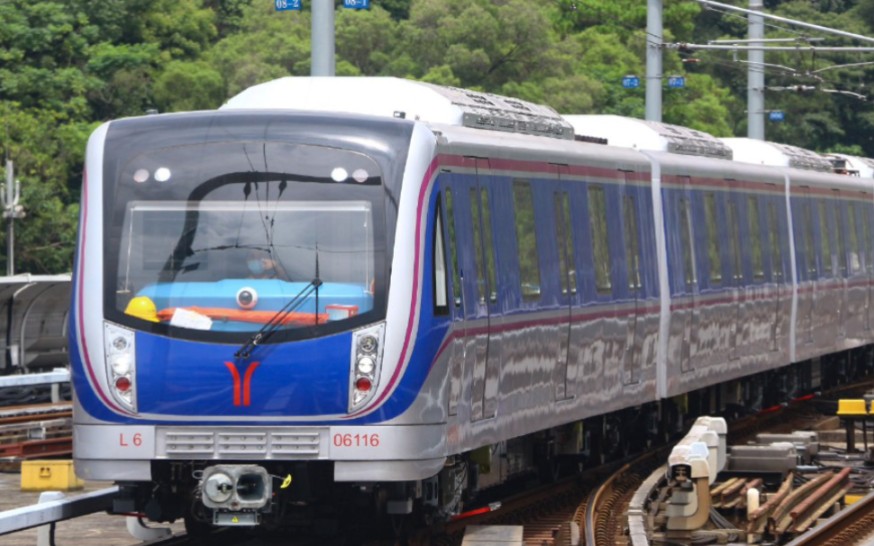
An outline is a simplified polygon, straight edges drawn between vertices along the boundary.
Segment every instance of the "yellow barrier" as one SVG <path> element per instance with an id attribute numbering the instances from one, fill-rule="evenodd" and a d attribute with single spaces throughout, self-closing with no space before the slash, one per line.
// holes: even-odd
<path id="1" fill-rule="evenodd" d="M 73 462 L 69 460 L 33 460 L 22 462 L 21 471 L 21 491 L 70 491 L 84 488 L 84 482 L 76 476 L 73 467 Z"/>

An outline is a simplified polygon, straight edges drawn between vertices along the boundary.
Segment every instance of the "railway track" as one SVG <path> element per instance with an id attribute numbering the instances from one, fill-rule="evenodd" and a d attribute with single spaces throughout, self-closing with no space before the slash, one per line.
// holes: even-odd
<path id="1" fill-rule="evenodd" d="M 72 405 L 68 403 L 52 403 L 48 404 L 23 405 L 0 408 L 0 470 L 8 471 L 16 470 L 22 461 L 27 459 L 70 456 L 72 452 Z"/>
<path id="2" fill-rule="evenodd" d="M 525 545 L 548 546 L 556 545 L 569 546 L 578 535 L 589 545 L 628 544 L 626 511 L 629 501 L 644 478 L 666 459 L 667 447 L 652 452 L 623 466 L 616 464 L 590 469 L 570 478 L 506 497 L 492 503 L 500 509 L 485 509 L 481 514 L 417 530 L 411 534 L 409 545 L 449 546 L 461 544 L 467 525 L 523 525 Z M 8 453 L 15 449 L 22 449 L 19 460 L 31 454 L 25 449 L 38 445 L 43 434 L 57 439 L 59 444 L 64 443 L 64 427 L 68 425 L 71 413 L 70 404 L 45 404 L 37 406 L 24 406 L 0 409 L 0 453 Z M 733 443 L 742 443 L 755 434 L 766 430 L 804 428 L 820 414 L 811 404 L 792 404 L 736 421 L 730 426 L 729 435 Z M 837 538 L 810 538 L 806 543 L 799 538 L 792 545 L 819 544 L 849 544 L 874 527 L 874 515 L 865 506 L 872 506 L 874 500 L 866 499 L 838 519 L 816 528 L 816 536 L 831 529 Z M 269 537 L 235 536 L 227 541 L 216 536 L 203 539 L 178 534 L 152 543 L 156 546 L 225 543 L 256 546 L 280 543 Z M 302 538 L 294 540 L 293 544 L 332 544 L 331 539 Z M 385 546 L 396 543 L 390 540 L 374 540 L 366 543 L 370 546 Z M 858 391 L 874 387 L 874 380 L 853 387 Z M 288 535 L 281 543 L 290 544 Z M 855 513 L 858 521 L 848 519 Z M 488 507 L 488 499 L 481 506 Z"/>
<path id="3" fill-rule="evenodd" d="M 620 546 L 629 544 L 625 531 L 627 526 L 627 509 L 632 497 L 643 482 L 661 463 L 667 452 L 667 448 L 661 448 L 645 454 L 625 465 L 612 475 L 590 494 L 586 500 L 579 506 L 574 515 L 574 522 L 579 525 L 585 538 L 585 544 L 592 546 Z"/>
<path id="4" fill-rule="evenodd" d="M 855 503 L 850 507 L 839 512 L 818 525 L 803 535 L 790 542 L 787 546 L 845 546 L 870 544 L 874 530 L 874 494 L 870 494 Z"/>

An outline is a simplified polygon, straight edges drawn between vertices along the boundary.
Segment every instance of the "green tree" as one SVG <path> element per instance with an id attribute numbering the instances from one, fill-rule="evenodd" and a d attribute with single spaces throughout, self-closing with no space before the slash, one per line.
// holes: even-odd
<path id="1" fill-rule="evenodd" d="M 154 84 L 154 93 L 155 103 L 162 112 L 214 109 L 219 107 L 225 99 L 225 85 L 220 73 L 215 69 L 203 61 L 171 61 L 161 73 Z"/>
<path id="2" fill-rule="evenodd" d="M 143 16 L 143 25 L 142 37 L 144 42 L 157 44 L 162 52 L 163 60 L 196 58 L 206 50 L 217 35 L 215 11 L 202 7 L 202 0 L 151 0 L 150 8 Z"/>
<path id="3" fill-rule="evenodd" d="M 507 82 L 536 81 L 569 73 L 572 64 L 557 46 L 560 38 L 552 29 L 547 10 L 537 4 L 523 0 L 509 0 L 499 5 L 488 0 L 420 0 L 412 2 L 409 20 L 401 23 L 402 49 L 418 67 L 417 77 L 422 77 L 434 68 L 445 65 L 464 87 L 476 87 L 488 90 L 498 90 Z"/>
<path id="4" fill-rule="evenodd" d="M 310 14 L 306 12 L 275 12 L 273 5 L 267 2 L 258 2 L 244 8 L 240 25 L 240 31 L 218 41 L 204 56 L 204 60 L 220 73 L 225 83 L 226 98 L 232 96 L 252 85 L 280 77 L 291 75 L 305 75 L 309 73 L 310 53 Z"/>
<path id="5" fill-rule="evenodd" d="M 352 10 L 342 9 L 336 13 L 335 24 L 335 47 L 337 56 L 353 65 L 359 74 L 370 75 L 384 75 L 393 58 L 391 53 L 398 49 L 399 32 L 398 25 L 391 17 L 389 13 L 377 5 L 368 10 Z"/>

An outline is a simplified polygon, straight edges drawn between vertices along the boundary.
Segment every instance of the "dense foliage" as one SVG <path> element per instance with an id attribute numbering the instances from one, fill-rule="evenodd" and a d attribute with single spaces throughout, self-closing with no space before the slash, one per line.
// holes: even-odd
<path id="1" fill-rule="evenodd" d="M 310 12 L 274 12 L 273 0 L 1 0 L 0 9 L 0 154 L 14 160 L 27 216 L 16 229 L 16 270 L 37 273 L 70 271 L 84 148 L 89 133 L 104 120 L 148 112 L 214 108 L 249 85 L 285 75 L 308 75 L 310 68 Z M 644 117 L 644 88 L 624 90 L 620 82 L 625 74 L 645 75 L 646 5 L 645 0 L 373 0 L 369 11 L 336 10 L 336 70 L 338 75 L 387 75 L 480 89 L 546 103 L 564 113 L 608 113 Z M 787 122 L 767 124 L 768 138 L 822 151 L 844 151 L 874 157 L 874 109 L 856 95 L 867 95 L 873 53 L 768 53 L 766 73 L 768 87 L 810 86 L 807 92 L 767 91 L 766 108 L 785 110 Z M 721 51 L 694 52 L 667 48 L 664 57 L 664 75 L 685 75 L 687 87 L 664 90 L 664 120 L 724 136 L 746 134 L 746 54 Z M 703 10 L 695 0 L 664 0 L 665 42 L 703 43 L 718 38 L 745 38 L 747 25 L 742 15 Z M 874 0 L 765 0 L 765 8 L 772 13 L 862 35 L 874 35 Z M 767 37 L 825 37 L 818 45 L 873 45 L 769 23 Z M 746 0 L 722 0 L 746 7 Z"/>

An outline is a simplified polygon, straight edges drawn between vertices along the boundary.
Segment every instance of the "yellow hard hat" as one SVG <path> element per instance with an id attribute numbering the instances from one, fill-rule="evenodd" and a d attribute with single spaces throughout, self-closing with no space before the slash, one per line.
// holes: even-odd
<path id="1" fill-rule="evenodd" d="M 125 310 L 126 314 L 152 322 L 159 322 L 155 303 L 149 298 L 145 296 L 137 296 L 130 300 Z"/>

